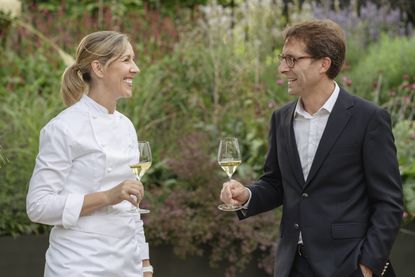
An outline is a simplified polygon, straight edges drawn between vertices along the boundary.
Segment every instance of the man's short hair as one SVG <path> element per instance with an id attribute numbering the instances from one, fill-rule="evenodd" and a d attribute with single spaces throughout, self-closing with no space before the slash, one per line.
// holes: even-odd
<path id="1" fill-rule="evenodd" d="M 308 21 L 302 22 L 286 28 L 283 33 L 284 42 L 291 38 L 301 41 L 305 44 L 306 48 L 305 51 L 310 55 L 316 58 L 320 58 L 329 57 L 331 60 L 331 65 L 326 75 L 331 79 L 333 79 L 337 76 L 341 69 L 345 59 L 346 45 L 344 32 L 338 24 L 330 20 L 312 20 Z"/>

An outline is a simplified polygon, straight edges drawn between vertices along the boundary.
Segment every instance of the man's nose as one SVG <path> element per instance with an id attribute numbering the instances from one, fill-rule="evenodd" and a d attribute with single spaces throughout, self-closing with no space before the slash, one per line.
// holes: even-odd
<path id="1" fill-rule="evenodd" d="M 283 74 L 289 71 L 290 69 L 287 64 L 284 60 L 281 60 L 280 65 L 279 63 L 278 69 L 281 74 Z"/>

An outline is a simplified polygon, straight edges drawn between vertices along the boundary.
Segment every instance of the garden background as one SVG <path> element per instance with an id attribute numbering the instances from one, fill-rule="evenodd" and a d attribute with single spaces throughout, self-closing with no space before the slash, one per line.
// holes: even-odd
<path id="1" fill-rule="evenodd" d="M 415 39 L 413 32 L 415 1 L 357 0 L 342 1 L 248 0 L 219 1 L 197 0 L 95 0 L 77 1 L 73 0 L 23 1 L 0 0 L 0 238 L 34 236 L 45 237 L 50 227 L 29 222 L 25 210 L 25 198 L 38 147 L 39 130 L 64 108 L 59 93 L 61 75 L 66 66 L 72 63 L 76 46 L 86 34 L 99 30 L 114 30 L 129 34 L 141 72 L 134 82 L 133 98 L 120 101 L 118 109 L 133 121 L 140 139 L 150 140 L 153 152 L 153 165 L 143 180 L 147 192 L 143 205 L 151 209 L 151 214 L 144 216 L 147 238 L 152 247 L 169 247 L 176 256 L 186 260 L 196 256 L 204 257 L 211 267 L 222 268 L 221 276 L 240 276 L 252 263 L 264 277 L 272 273 L 273 259 L 281 211 L 276 210 L 239 223 L 234 214 L 220 212 L 216 207 L 221 186 L 226 177 L 215 161 L 219 138 L 225 136 L 238 136 L 242 148 L 243 162 L 234 177 L 245 182 L 255 180 L 261 173 L 267 146 L 268 123 L 272 111 L 292 100 L 287 94 L 286 82 L 278 75 L 278 55 L 282 48 L 281 32 L 287 24 L 313 18 L 331 18 L 344 28 L 348 41 L 347 59 L 337 82 L 352 93 L 375 102 L 391 112 L 405 194 L 405 213 L 401 232 L 414 245 L 413 219 L 415 215 L 415 130 L 414 117 L 415 71 Z"/>

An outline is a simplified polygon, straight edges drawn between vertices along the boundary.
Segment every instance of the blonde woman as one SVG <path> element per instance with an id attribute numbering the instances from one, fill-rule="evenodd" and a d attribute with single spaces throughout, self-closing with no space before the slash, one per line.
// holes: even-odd
<path id="1" fill-rule="evenodd" d="M 67 68 L 62 77 L 61 92 L 67 108 L 52 120 L 40 131 L 40 148 L 27 197 L 27 214 L 32 221 L 44 224 L 53 225 L 46 254 L 45 276 L 132 277 L 140 276 L 151 277 L 153 270 L 149 262 L 148 245 L 145 240 L 143 223 L 136 208 L 144 193 L 143 185 L 134 179 L 129 167 L 138 157 L 137 138 L 134 126 L 128 118 L 115 110 L 118 99 L 131 97 L 134 76 L 140 71 L 134 61 L 135 57 L 132 47 L 126 35 L 110 31 L 102 31 L 90 34 L 83 38 L 77 49 L 75 64 Z"/>

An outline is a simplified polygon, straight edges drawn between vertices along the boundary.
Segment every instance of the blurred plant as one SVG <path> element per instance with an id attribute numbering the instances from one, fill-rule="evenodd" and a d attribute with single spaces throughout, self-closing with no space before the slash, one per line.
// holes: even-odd
<path id="1" fill-rule="evenodd" d="M 21 20 L 26 23 L 30 22 L 32 27 L 52 41 L 63 50 L 72 53 L 74 52 L 74 47 L 86 34 L 99 30 L 113 30 L 122 32 L 128 34 L 132 41 L 137 42 L 139 53 L 148 60 L 152 60 L 167 51 L 172 50 L 174 43 L 178 41 L 178 34 L 176 24 L 171 18 L 161 15 L 159 11 L 147 8 L 145 1 L 137 0 L 107 1 L 85 0 L 80 5 L 79 1 L 71 0 L 64 1 L 56 0 L 51 1 L 29 1 L 24 3 L 24 9 L 26 12 L 22 15 Z M 24 44 L 27 34 L 25 30 L 20 28 L 16 28 L 15 33 L 11 38 L 9 43 L 15 46 L 17 52 L 23 49 L 27 52 L 31 52 L 42 43 L 40 37 L 34 37 L 29 45 Z M 177 10 L 178 17 L 182 18 L 182 12 Z"/>
<path id="2" fill-rule="evenodd" d="M 2 166 L 2 165 L 7 163 L 8 159 L 7 161 L 7 157 L 4 156 L 3 152 L 3 148 L 0 144 L 0 170 Z"/>
<path id="3" fill-rule="evenodd" d="M 315 18 L 330 19 L 338 23 L 345 31 L 347 36 L 353 39 L 359 39 L 364 47 L 380 39 L 382 33 L 386 33 L 391 36 L 404 36 L 411 33 L 412 29 L 412 25 L 404 26 L 405 14 L 403 14 L 397 9 L 393 9 L 390 5 L 386 4 L 379 6 L 368 0 L 358 11 L 356 5 L 349 5 L 346 7 L 340 7 L 337 1 L 324 1 L 324 6 L 316 2 L 312 2 L 312 10 Z M 333 9 L 329 7 L 335 7 Z"/>
<path id="4" fill-rule="evenodd" d="M 59 92 L 60 73 L 63 69 L 63 64 L 57 68 L 45 58 L 48 50 L 44 48 L 39 48 L 37 55 L 20 57 L 11 51 L 0 51 L 0 59 L 2 63 L 0 70 L 0 96 L 0 141 L 3 147 L 4 156 L 9 160 L 0 170 L 0 219 L 0 235 L 11 235 L 15 236 L 20 234 L 45 232 L 47 227 L 29 222 L 25 208 L 25 201 L 28 181 L 32 173 L 34 161 L 38 150 L 38 140 L 40 128 L 62 108 Z"/>
<path id="5" fill-rule="evenodd" d="M 0 45 L 4 47 L 6 43 L 6 39 L 10 30 L 12 22 L 13 19 L 18 18 L 21 14 L 21 5 L 20 1 L 16 0 L 0 0 Z"/>
<path id="6" fill-rule="evenodd" d="M 269 213 L 241 222 L 236 218 L 235 214 L 224 213 L 217 209 L 218 197 L 222 184 L 227 178 L 218 173 L 221 171 L 216 161 L 209 153 L 216 152 L 216 144 L 213 152 L 212 147 L 212 141 L 217 142 L 206 133 L 202 132 L 192 132 L 182 136 L 177 142 L 178 150 L 167 163 L 168 167 L 176 174 L 176 185 L 172 187 L 163 187 L 152 190 L 150 201 L 153 210 L 158 216 L 145 218 L 147 237 L 153 244 L 171 244 L 176 255 L 183 257 L 190 255 L 208 255 L 211 266 L 227 265 L 225 276 L 236 276 L 238 272 L 242 271 L 255 255 L 255 260 L 268 274 L 272 273 L 273 258 L 275 251 L 275 243 L 278 230 L 279 213 Z"/>
<path id="7" fill-rule="evenodd" d="M 390 112 L 394 124 L 406 120 L 415 120 L 415 76 L 411 80 L 408 74 L 405 74 L 402 78 L 402 83 L 395 89 L 391 89 L 388 94 L 389 100 L 382 105 Z"/>
<path id="8" fill-rule="evenodd" d="M 403 184 L 405 211 L 404 222 L 409 222 L 415 218 L 415 103 L 414 99 L 415 89 L 415 77 L 411 78 L 408 74 L 402 75 L 402 83 L 395 89 L 391 89 L 388 94 L 389 98 L 388 101 L 383 104 L 383 107 L 389 111 L 394 126 L 393 131 L 397 148 L 397 152 Z"/>
<path id="9" fill-rule="evenodd" d="M 2 13 L 9 16 L 11 18 L 16 18 L 20 16 L 21 12 L 21 2 L 18 0 L 0 0 L 0 13 Z"/>
<path id="10" fill-rule="evenodd" d="M 404 199 L 405 209 L 407 216 L 406 221 L 414 220 L 415 216 L 415 120 L 405 120 L 397 122 L 393 130 L 395 138 L 400 168 L 403 184 Z"/>
<path id="11" fill-rule="evenodd" d="M 415 60 L 415 49 L 413 46 L 415 42 L 415 37 L 408 38 L 406 37 L 397 37 L 393 38 L 383 35 L 379 41 L 368 48 L 363 57 L 361 54 L 358 64 L 355 65 L 348 75 L 353 82 L 351 89 L 353 92 L 368 99 L 373 100 L 380 104 L 387 102 L 390 97 L 387 93 L 400 85 L 404 74 L 415 75 L 415 69 L 412 65 L 412 61 Z"/>

